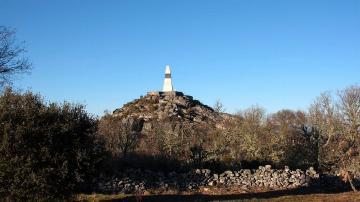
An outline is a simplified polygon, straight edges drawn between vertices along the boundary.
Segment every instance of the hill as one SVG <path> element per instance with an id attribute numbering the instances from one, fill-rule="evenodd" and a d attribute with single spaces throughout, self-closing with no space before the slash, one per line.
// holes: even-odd
<path id="1" fill-rule="evenodd" d="M 121 117 L 124 120 L 136 120 L 142 122 L 141 130 L 150 130 L 154 122 L 160 123 L 165 122 L 179 123 L 187 125 L 198 125 L 213 128 L 222 128 L 225 120 L 231 118 L 231 115 L 224 113 L 219 113 L 215 111 L 210 107 L 191 97 L 193 96 L 185 95 L 181 92 L 177 92 L 150 92 L 145 95 L 126 104 L 121 108 L 114 110 L 113 115 Z"/>

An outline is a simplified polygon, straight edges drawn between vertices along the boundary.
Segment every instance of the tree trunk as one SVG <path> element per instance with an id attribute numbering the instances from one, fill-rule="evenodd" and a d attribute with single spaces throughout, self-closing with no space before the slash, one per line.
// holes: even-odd
<path id="1" fill-rule="evenodd" d="M 354 187 L 353 181 L 350 176 L 351 175 L 347 175 L 348 179 L 348 180 L 353 191 L 356 192 L 358 191 L 355 186 Z"/>

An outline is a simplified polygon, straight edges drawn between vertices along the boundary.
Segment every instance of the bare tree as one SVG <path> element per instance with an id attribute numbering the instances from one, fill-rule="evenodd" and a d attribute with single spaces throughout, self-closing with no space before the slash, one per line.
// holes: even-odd
<path id="1" fill-rule="evenodd" d="M 310 108 L 310 117 L 312 125 L 319 133 L 320 138 L 319 145 L 319 152 L 320 150 L 319 161 L 323 167 L 329 169 L 334 166 L 342 177 L 345 182 L 349 182 L 353 190 L 357 190 L 352 181 L 354 177 L 353 174 L 360 170 L 359 163 L 360 158 L 359 153 L 359 138 L 358 138 L 360 131 L 360 87 L 356 86 L 352 86 L 340 91 L 339 90 L 337 100 L 333 99 L 329 93 L 322 94 Z"/>
<path id="2" fill-rule="evenodd" d="M 339 166 L 339 162 L 341 155 L 341 150 L 337 146 L 342 138 L 343 134 L 343 125 L 341 119 L 341 114 L 339 113 L 339 109 L 335 99 L 333 97 L 330 92 L 326 92 L 319 95 L 309 109 L 309 121 L 313 130 L 314 134 L 317 134 L 317 146 L 318 150 L 317 159 L 319 169 L 324 170 L 333 170 L 333 166 Z"/>
<path id="3" fill-rule="evenodd" d="M 221 100 L 218 99 L 214 105 L 213 108 L 215 112 L 221 113 L 225 112 L 225 109 L 223 103 L 222 104 Z"/>
<path id="4" fill-rule="evenodd" d="M 262 149 L 260 142 L 265 139 L 264 132 L 265 114 L 265 110 L 258 106 L 253 106 L 236 114 L 241 117 L 240 125 L 236 133 L 237 138 L 241 139 L 242 150 L 244 151 L 245 155 L 248 159 L 246 160 L 257 160 L 261 157 Z"/>
<path id="5" fill-rule="evenodd" d="M 15 41 L 15 31 L 3 26 L 0 26 L 0 86 L 3 86 L 5 84 L 11 84 L 11 77 L 15 75 L 15 74 L 24 73 L 29 71 L 31 67 L 31 64 L 28 59 L 22 55 L 25 51 L 24 47 L 16 44 Z"/>
<path id="6" fill-rule="evenodd" d="M 294 142 L 296 131 L 294 127 L 295 126 L 296 116 L 295 112 L 288 110 L 282 110 L 268 116 L 267 121 L 267 126 L 271 135 L 267 144 L 269 152 L 269 158 L 273 163 L 278 164 L 288 158 L 287 157 L 292 155 L 289 148 L 293 149 L 296 148 L 296 144 Z"/>
<path id="7" fill-rule="evenodd" d="M 326 92 L 321 94 L 311 106 L 309 110 L 311 123 L 316 127 L 320 134 L 321 134 L 322 138 L 326 140 L 326 142 L 324 146 L 327 146 L 331 141 L 337 133 L 339 133 L 341 125 L 340 122 L 340 117 L 336 103 L 334 103 L 334 99 L 333 98 L 329 92 Z"/>
<path id="8" fill-rule="evenodd" d="M 340 173 L 340 176 L 342 176 L 345 182 L 349 182 L 353 191 L 358 191 L 354 184 L 353 185 L 354 174 L 360 170 L 359 162 L 360 158 L 359 152 L 359 148 L 360 140 L 359 142 L 360 126 L 360 86 L 351 86 L 343 90 L 338 92 L 339 100 L 339 106 L 343 120 L 344 130 L 345 136 L 345 140 L 340 143 L 340 147 L 342 147 L 344 153 L 342 155 L 340 159 L 342 166 Z M 351 141 L 346 141 L 346 139 L 349 140 Z"/>
<path id="9" fill-rule="evenodd" d="M 122 120 L 121 118 L 107 114 L 100 120 L 99 127 L 99 135 L 104 138 L 105 142 L 106 149 L 116 158 L 122 156 L 124 159 L 130 151 L 131 153 L 135 149 L 138 144 L 140 140 L 141 134 L 137 126 L 142 123 L 137 123 L 136 121 L 126 120 Z"/>
<path id="10" fill-rule="evenodd" d="M 338 92 L 338 95 L 340 99 L 339 107 L 341 111 L 344 123 L 346 127 L 346 131 L 347 133 L 350 137 L 352 141 L 355 141 L 359 133 L 360 127 L 360 87 L 358 86 L 351 86 L 343 90 Z"/>

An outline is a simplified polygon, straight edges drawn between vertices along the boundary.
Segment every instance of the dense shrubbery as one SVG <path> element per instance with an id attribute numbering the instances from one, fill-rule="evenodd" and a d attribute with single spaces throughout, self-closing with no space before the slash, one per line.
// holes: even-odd
<path id="1" fill-rule="evenodd" d="M 103 151 L 100 143 L 96 141 L 95 134 L 97 127 L 97 121 L 86 113 L 82 106 L 65 103 L 60 105 L 52 103 L 46 105 L 39 95 L 35 95 L 29 92 L 23 94 L 15 92 L 10 89 L 5 89 L 0 99 L 0 198 L 6 197 L 15 200 L 37 200 L 61 198 L 67 198 L 75 191 L 79 190 L 81 182 L 89 182 L 99 169 L 99 161 L 102 159 Z"/>
<path id="2" fill-rule="evenodd" d="M 227 120 L 223 129 L 216 129 L 208 127 L 187 126 L 185 125 L 180 126 L 170 122 L 171 121 L 159 124 L 154 123 L 152 132 L 143 135 L 140 143 L 135 150 L 135 153 L 159 156 L 163 156 L 169 159 L 176 159 L 182 163 L 185 167 L 204 167 L 214 169 L 219 171 L 231 168 L 252 168 L 266 164 L 271 164 L 276 167 L 283 167 L 286 165 L 296 168 L 307 168 L 311 166 L 317 167 L 318 149 L 317 134 L 315 130 L 308 125 L 307 118 L 305 112 L 285 110 L 266 116 L 263 109 L 258 107 L 252 107 L 248 109 L 240 112 L 231 119 Z"/>

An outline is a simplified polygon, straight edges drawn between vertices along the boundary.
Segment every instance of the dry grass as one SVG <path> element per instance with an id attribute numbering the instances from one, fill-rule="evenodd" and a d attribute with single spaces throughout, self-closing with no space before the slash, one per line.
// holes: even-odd
<path id="1" fill-rule="evenodd" d="M 343 202 L 360 201 L 360 193 L 350 192 L 346 192 L 348 193 L 328 194 L 319 194 L 299 195 L 293 195 L 277 197 L 272 198 L 260 199 L 252 198 L 254 199 L 236 200 L 231 200 L 228 202 Z M 225 202 L 227 201 L 222 201 Z"/>
<path id="2" fill-rule="evenodd" d="M 115 201 L 124 202 L 128 201 L 145 202 L 201 202 L 257 202 L 281 202 L 285 201 L 294 202 L 337 202 L 343 202 L 360 201 L 360 192 L 331 193 L 313 194 L 299 194 L 289 193 L 289 196 L 284 193 L 280 194 L 276 192 L 272 193 L 271 191 L 266 193 L 239 194 L 221 195 L 148 195 L 144 196 L 124 195 L 80 195 L 77 197 L 77 201 Z"/>
<path id="3" fill-rule="evenodd" d="M 75 201 L 105 201 L 116 200 L 123 199 L 127 197 L 129 197 L 129 195 L 119 194 L 110 195 L 98 194 L 91 194 L 87 195 L 85 194 L 81 194 L 77 196 L 76 197 Z"/>

